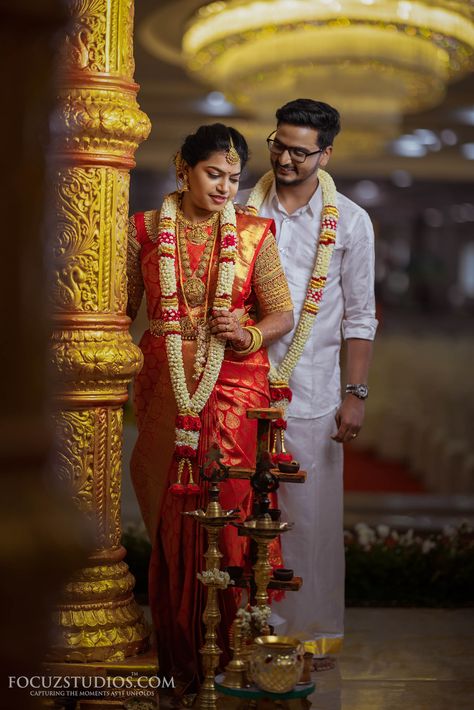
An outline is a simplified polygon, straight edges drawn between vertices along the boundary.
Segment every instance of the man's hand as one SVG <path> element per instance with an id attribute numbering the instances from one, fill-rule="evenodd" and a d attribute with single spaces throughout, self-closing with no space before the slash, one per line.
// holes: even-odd
<path id="1" fill-rule="evenodd" d="M 355 438 L 361 429 L 365 413 L 365 401 L 358 398 L 351 394 L 347 394 L 336 413 L 335 418 L 338 429 L 337 433 L 331 437 L 333 440 L 342 443 L 347 443 L 351 441 Z"/>
<path id="2" fill-rule="evenodd" d="M 245 205 L 241 205 L 237 203 L 234 203 L 234 207 L 237 214 L 243 214 L 249 216 L 253 216 L 256 214 Z"/>

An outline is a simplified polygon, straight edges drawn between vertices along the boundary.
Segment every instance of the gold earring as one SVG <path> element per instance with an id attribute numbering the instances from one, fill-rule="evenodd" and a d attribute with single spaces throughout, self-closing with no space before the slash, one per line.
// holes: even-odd
<path id="1" fill-rule="evenodd" d="M 189 189 L 189 182 L 188 173 L 184 173 L 182 178 L 181 181 L 181 189 L 178 189 L 178 192 L 187 192 Z"/>
<path id="2" fill-rule="evenodd" d="M 181 151 L 178 151 L 174 159 L 175 168 L 176 174 L 176 178 L 177 190 L 180 194 L 189 190 L 189 184 L 188 175 L 185 167 L 185 163 L 181 155 Z"/>

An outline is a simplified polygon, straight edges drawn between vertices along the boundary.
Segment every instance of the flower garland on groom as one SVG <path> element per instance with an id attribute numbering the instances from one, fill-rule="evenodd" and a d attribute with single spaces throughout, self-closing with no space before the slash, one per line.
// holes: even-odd
<path id="1" fill-rule="evenodd" d="M 284 450 L 284 432 L 287 428 L 286 415 L 288 406 L 292 399 L 292 392 L 289 383 L 291 375 L 301 356 L 312 330 L 320 308 L 336 238 L 336 232 L 338 220 L 337 195 L 335 184 L 330 174 L 323 170 L 318 170 L 318 178 L 322 193 L 323 205 L 319 235 L 312 274 L 307 287 L 306 296 L 298 323 L 291 343 L 285 356 L 279 364 L 272 363 L 269 375 L 271 402 L 271 406 L 283 410 L 283 417 L 275 421 L 274 427 L 280 434 L 280 452 L 275 452 L 273 458 L 275 463 L 290 461 L 293 457 Z M 257 216 L 274 181 L 274 174 L 272 169 L 262 176 L 253 189 L 245 206 Z"/>

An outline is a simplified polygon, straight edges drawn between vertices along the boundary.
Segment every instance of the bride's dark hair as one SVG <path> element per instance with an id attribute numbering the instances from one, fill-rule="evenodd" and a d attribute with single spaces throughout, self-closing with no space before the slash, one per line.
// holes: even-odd
<path id="1" fill-rule="evenodd" d="M 181 148 L 181 157 L 190 167 L 194 167 L 197 163 L 208 159 L 213 152 L 228 151 L 232 146 L 230 138 L 239 156 L 241 165 L 241 169 L 243 169 L 248 159 L 248 146 L 244 137 L 235 129 L 216 122 L 215 124 L 200 126 L 196 132 L 187 136 Z"/>

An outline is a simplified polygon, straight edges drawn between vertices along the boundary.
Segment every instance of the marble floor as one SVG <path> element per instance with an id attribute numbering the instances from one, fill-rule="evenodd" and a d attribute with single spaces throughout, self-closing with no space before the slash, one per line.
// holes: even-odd
<path id="1" fill-rule="evenodd" d="M 287 709 L 309 707 L 320 710 L 474 710 L 474 610 L 394 609 L 364 609 L 352 608 L 347 610 L 345 647 L 334 670 L 313 673 L 312 678 L 316 684 L 316 691 L 309 698 L 310 706 L 294 699 L 286 704 Z M 218 710 L 233 710 L 244 707 L 233 700 L 221 698 Z M 267 702 L 258 706 L 262 710 L 269 710 L 277 704 Z"/>

